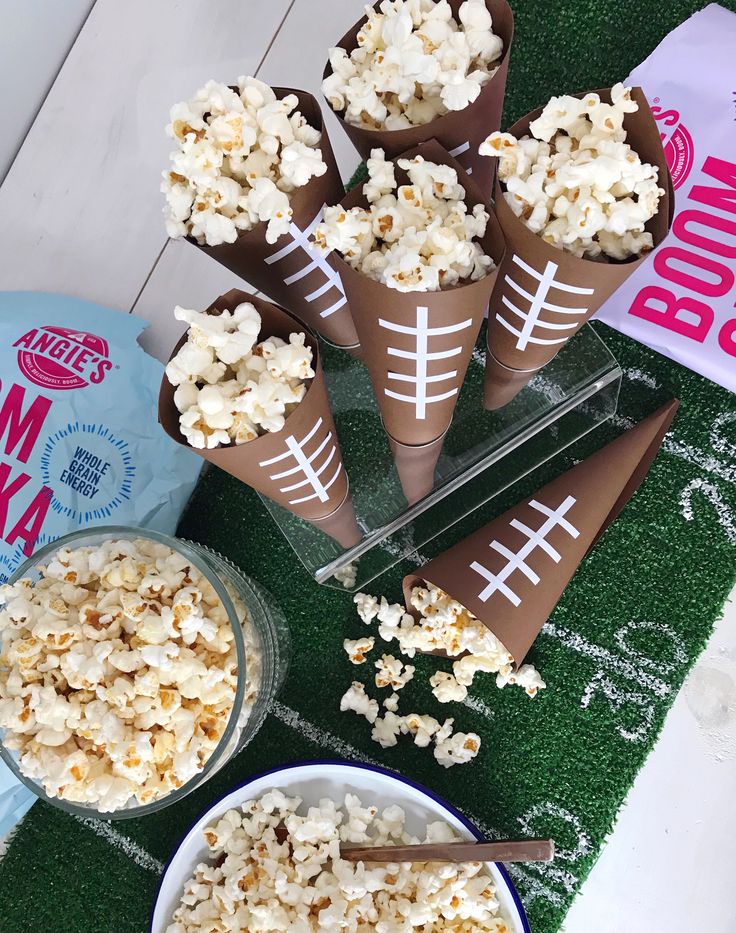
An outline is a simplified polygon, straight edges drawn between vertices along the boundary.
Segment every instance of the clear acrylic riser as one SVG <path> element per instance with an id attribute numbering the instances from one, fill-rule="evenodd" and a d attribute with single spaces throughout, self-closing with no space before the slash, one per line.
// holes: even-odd
<path id="1" fill-rule="evenodd" d="M 365 536 L 347 551 L 321 531 L 267 499 L 262 499 L 302 564 L 318 583 L 356 591 L 416 550 L 615 414 L 622 373 L 612 354 L 590 326 L 586 325 L 510 404 L 495 412 L 486 411 L 482 403 L 485 350 L 485 326 L 479 338 L 436 469 L 434 491 L 409 508 L 399 482 L 366 368 L 344 352 L 322 344 L 324 368 L 356 515 Z M 347 587 L 333 575 L 350 564 L 355 564 L 355 584 Z"/>

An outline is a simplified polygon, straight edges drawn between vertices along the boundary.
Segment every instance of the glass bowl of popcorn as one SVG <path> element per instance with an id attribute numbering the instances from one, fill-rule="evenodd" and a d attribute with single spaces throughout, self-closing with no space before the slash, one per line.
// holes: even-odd
<path id="1" fill-rule="evenodd" d="M 426 788 L 381 767 L 346 762 L 321 761 L 288 765 L 253 777 L 211 806 L 190 829 L 167 863 L 152 911 L 149 933 L 186 933 L 197 930 L 287 930 L 308 933 L 313 930 L 471 930 L 476 933 L 531 933 L 528 921 L 517 893 L 503 866 L 495 863 L 352 863 L 340 858 L 339 847 L 481 840 L 484 834 L 461 813 Z"/>
<path id="2" fill-rule="evenodd" d="M 246 745 L 258 731 L 288 669 L 289 637 L 285 619 L 271 597 L 220 555 L 199 544 L 140 528 L 109 526 L 72 533 L 44 547 L 18 569 L 0 591 L 0 754 L 16 776 L 41 798 L 72 813 L 117 818 L 137 817 L 174 803 L 204 783 Z"/>

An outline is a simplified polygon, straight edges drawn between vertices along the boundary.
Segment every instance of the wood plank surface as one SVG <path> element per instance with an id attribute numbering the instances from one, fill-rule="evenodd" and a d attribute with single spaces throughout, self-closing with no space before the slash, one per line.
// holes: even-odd
<path id="1" fill-rule="evenodd" d="M 228 77 L 255 71 L 288 9 L 290 0 L 189 0 L 180 3 L 175 0 L 98 0 L 57 78 L 0 191 L 0 257 L 0 288 L 65 292 L 118 308 L 131 308 L 166 240 L 161 213 L 160 174 L 165 167 L 170 145 L 164 131 L 170 104 L 189 95 L 205 80 L 214 75 Z"/>
<path id="2" fill-rule="evenodd" d="M 331 141 L 344 178 L 349 178 L 359 161 L 358 155 L 326 103 L 321 100 L 321 79 L 330 44 L 337 41 L 361 14 L 364 6 L 363 0 L 320 0 L 317 6 L 313 0 L 296 0 L 266 57 L 257 77 L 273 85 L 294 87 L 307 90 L 316 95 L 320 101 Z M 170 312 L 175 305 L 189 302 L 189 308 L 203 308 L 214 298 L 232 286 L 248 289 L 248 285 L 185 242 L 173 241 L 167 245 L 133 308 L 134 312 L 151 323 L 142 341 L 148 351 L 161 359 L 166 359 L 182 332 L 182 328 Z"/>

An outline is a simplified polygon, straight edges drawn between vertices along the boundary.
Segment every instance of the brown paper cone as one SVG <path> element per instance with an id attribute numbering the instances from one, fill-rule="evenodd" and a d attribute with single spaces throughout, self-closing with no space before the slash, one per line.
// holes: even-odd
<path id="1" fill-rule="evenodd" d="M 582 560 L 639 487 L 659 449 L 679 404 L 675 399 L 613 441 L 417 571 L 404 578 L 403 587 L 408 607 L 412 588 L 423 580 L 444 590 L 482 621 L 506 647 L 519 666 Z"/>
<path id="2" fill-rule="evenodd" d="M 360 340 L 362 359 L 368 369 L 387 433 L 399 444 L 414 446 L 427 444 L 442 436 L 450 424 L 459 392 L 488 304 L 496 273 L 496 269 L 483 279 L 437 292 L 399 292 L 356 271 L 334 252 L 329 258 L 340 274 Z M 466 202 L 470 208 L 477 203 L 487 204 L 477 185 L 439 143 L 432 140 L 402 154 L 408 159 L 420 153 L 427 160 L 452 166 L 466 190 Z M 505 247 L 501 232 L 491 213 L 485 237 L 481 241 L 485 251 L 498 265 Z M 359 184 L 339 202 L 347 209 L 368 204 Z M 406 180 L 406 172 L 396 169 L 398 184 Z"/>
<path id="3" fill-rule="evenodd" d="M 482 89 L 477 99 L 462 111 L 452 111 L 424 125 L 401 130 L 372 129 L 347 123 L 340 112 L 336 115 L 346 133 L 362 157 L 367 160 L 373 148 L 382 148 L 389 159 L 427 140 L 436 139 L 454 156 L 458 158 L 466 171 L 471 173 L 487 199 L 491 191 L 495 165 L 487 159 L 478 155 L 478 148 L 491 132 L 498 130 L 500 126 L 514 27 L 513 13 L 506 0 L 486 0 L 486 5 L 492 16 L 494 33 L 503 40 L 503 53 L 498 69 L 491 79 Z M 362 17 L 336 45 L 349 53 L 358 46 L 357 35 L 368 17 Z M 449 0 L 456 20 L 462 0 Z M 322 78 L 331 74 L 332 70 L 328 62 Z"/>
<path id="4" fill-rule="evenodd" d="M 511 369 L 498 362 L 487 347 L 486 352 L 486 362 L 484 382 L 484 406 L 489 410 L 497 410 L 503 407 L 515 397 L 528 383 L 538 369 L 528 371 Z"/>
<path id="5" fill-rule="evenodd" d="M 501 266 L 490 302 L 488 336 L 488 383 L 486 387 L 486 408 L 498 408 L 512 397 L 500 390 L 498 369 L 493 367 L 493 359 L 509 369 L 533 371 L 548 363 L 561 348 L 644 261 L 645 257 L 622 262 L 601 262 L 577 257 L 545 242 L 516 217 L 504 198 L 498 178 L 495 187 L 495 210 L 507 244 L 507 251 Z M 664 239 L 672 223 L 674 204 L 667 165 L 658 130 L 642 90 L 637 87 L 631 91 L 639 106 L 639 112 L 626 114 L 624 121 L 628 141 L 643 161 L 658 165 L 660 184 L 665 191 L 656 215 L 646 224 L 656 247 Z M 513 125 L 508 132 L 519 138 L 529 133 L 529 124 L 542 113 L 540 107 Z M 598 91 L 602 100 L 610 102 L 610 89 Z M 518 392 L 529 380 L 517 379 Z"/>
<path id="6" fill-rule="evenodd" d="M 265 237 L 267 222 L 257 223 L 251 230 L 241 232 L 234 243 L 215 246 L 199 246 L 193 239 L 189 240 L 230 270 L 244 279 L 255 289 L 264 293 L 334 344 L 342 348 L 356 346 L 358 340 L 339 278 L 324 259 L 309 249 L 308 240 L 320 220 L 324 205 L 338 203 L 344 190 L 319 106 L 314 96 L 306 92 L 287 88 L 273 88 L 278 98 L 293 94 L 299 99 L 299 110 L 311 126 L 321 131 L 320 147 L 322 159 L 327 165 L 327 172 L 289 194 L 293 216 L 289 233 L 282 235 L 275 244 L 267 244 Z"/>
<path id="7" fill-rule="evenodd" d="M 428 444 L 418 445 L 408 445 L 399 443 L 389 434 L 388 439 L 403 491 L 409 506 L 420 500 L 430 493 L 434 487 L 434 471 L 442 449 L 446 433 L 445 431 L 441 436 Z"/>
<path id="8" fill-rule="evenodd" d="M 258 491 L 301 518 L 316 523 L 345 547 L 358 543 L 362 535 L 356 523 L 348 493 L 348 481 L 327 394 L 317 341 L 307 332 L 305 341 L 312 349 L 315 375 L 303 399 L 287 419 L 282 431 L 265 434 L 247 443 L 201 450 L 190 447 L 179 430 L 179 414 L 174 403 L 174 388 L 164 374 L 159 393 L 159 420 L 167 434 L 174 440 Z M 238 290 L 231 290 L 213 303 L 207 310 L 214 315 L 232 309 L 245 300 L 254 305 L 261 316 L 263 336 L 277 336 L 288 341 L 290 333 L 302 330 L 302 325 L 291 315 L 269 302 Z M 185 334 L 171 353 L 172 358 L 186 339 Z"/>

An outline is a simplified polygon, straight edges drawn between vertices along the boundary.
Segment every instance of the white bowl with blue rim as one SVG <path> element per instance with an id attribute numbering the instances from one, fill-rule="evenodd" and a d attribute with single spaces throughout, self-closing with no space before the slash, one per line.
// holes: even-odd
<path id="1" fill-rule="evenodd" d="M 258 798 L 271 789 L 278 788 L 288 795 L 301 797 L 307 806 L 317 805 L 320 799 L 329 798 L 340 804 L 347 792 L 358 795 L 364 805 L 374 805 L 380 808 L 394 804 L 405 810 L 407 831 L 422 837 L 426 825 L 432 821 L 445 820 L 462 838 L 482 840 L 483 836 L 466 817 L 427 788 L 385 769 L 358 763 L 319 761 L 288 765 L 256 775 L 216 802 L 197 820 L 178 845 L 165 868 L 153 908 L 149 929 L 150 933 L 164 933 L 181 898 L 185 883 L 192 875 L 197 864 L 210 858 L 211 854 L 204 841 L 203 830 L 230 809 L 237 808 L 246 800 Z M 502 865 L 497 863 L 486 863 L 487 870 L 494 880 L 501 914 L 510 927 L 510 933 L 530 933 L 530 927 L 518 895 Z"/>

